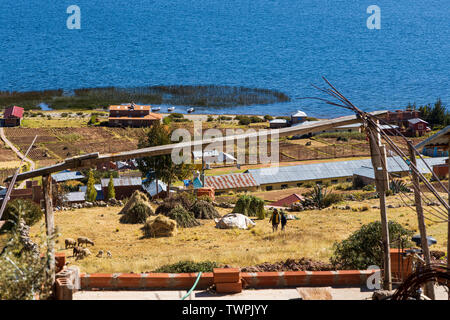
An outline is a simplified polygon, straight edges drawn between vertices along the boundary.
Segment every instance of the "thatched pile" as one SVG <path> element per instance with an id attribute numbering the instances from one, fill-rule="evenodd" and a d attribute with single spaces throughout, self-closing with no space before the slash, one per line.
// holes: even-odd
<path id="1" fill-rule="evenodd" d="M 131 207 L 134 203 L 139 202 L 149 202 L 149 199 L 146 194 L 140 191 L 136 190 L 128 200 L 123 208 L 119 213 L 120 214 L 125 214 Z"/>
<path id="2" fill-rule="evenodd" d="M 195 197 L 193 195 L 186 192 L 182 192 L 182 193 L 171 195 L 167 198 L 163 200 L 165 201 L 157 207 L 155 214 L 162 214 L 167 216 L 173 209 L 178 206 L 182 206 L 185 210 L 189 211 L 195 201 Z"/>
<path id="3" fill-rule="evenodd" d="M 239 213 L 243 214 L 247 216 L 255 216 L 261 219 L 265 218 L 264 201 L 261 199 L 253 196 L 243 195 L 241 196 L 240 196 L 232 212 L 235 213 Z"/>
<path id="4" fill-rule="evenodd" d="M 194 215 L 195 218 L 200 219 L 210 219 L 219 218 L 221 217 L 219 213 L 211 203 L 207 201 L 203 200 L 199 200 L 194 203 L 194 204 L 190 209 L 190 210 Z"/>
<path id="5" fill-rule="evenodd" d="M 129 200 L 125 206 L 121 211 L 122 216 L 120 218 L 120 222 L 123 223 L 134 224 L 141 223 L 145 223 L 148 217 L 154 214 L 146 195 L 138 191 L 136 191 Z"/>
<path id="6" fill-rule="evenodd" d="M 173 209 L 171 210 L 167 216 L 171 219 L 175 220 L 178 226 L 183 228 L 187 228 L 197 226 L 201 224 L 195 219 L 193 212 L 188 211 L 183 207 L 184 206 L 178 205 Z"/>
<path id="7" fill-rule="evenodd" d="M 177 222 L 163 215 L 159 215 L 155 217 L 150 217 L 146 222 L 143 227 L 144 237 L 169 237 L 177 235 Z"/>

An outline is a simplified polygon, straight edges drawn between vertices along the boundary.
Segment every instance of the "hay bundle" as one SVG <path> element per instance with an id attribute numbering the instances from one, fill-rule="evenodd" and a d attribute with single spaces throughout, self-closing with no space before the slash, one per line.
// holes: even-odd
<path id="1" fill-rule="evenodd" d="M 178 194 L 172 195 L 170 197 L 166 198 L 162 204 L 158 206 L 155 213 L 158 215 L 158 214 L 162 214 L 167 216 L 173 209 L 178 206 L 182 206 L 185 210 L 189 211 L 192 206 L 194 202 L 195 197 L 193 195 L 186 192 L 183 192 Z"/>
<path id="2" fill-rule="evenodd" d="M 159 216 L 149 218 L 144 225 L 143 229 L 144 233 L 144 237 L 169 237 L 173 236 L 177 234 L 177 222 L 162 215 L 157 215 Z"/>
<path id="3" fill-rule="evenodd" d="M 195 218 L 200 219 L 210 219 L 219 218 L 221 217 L 219 213 L 210 202 L 203 200 L 197 200 L 193 206 L 192 206 L 190 211 L 193 213 Z"/>
<path id="4" fill-rule="evenodd" d="M 243 195 L 241 196 L 240 196 L 232 212 L 235 213 L 239 213 L 243 214 L 247 216 L 255 216 L 261 219 L 264 219 L 265 215 L 264 205 L 264 201 L 261 199 L 253 196 Z"/>
<path id="5" fill-rule="evenodd" d="M 119 213 L 120 214 L 124 214 L 129 211 L 132 206 L 136 203 L 140 202 L 144 202 L 148 203 L 149 201 L 149 199 L 146 194 L 140 191 L 136 190 L 128 200 L 123 208 Z"/>
<path id="6" fill-rule="evenodd" d="M 187 228 L 197 226 L 201 224 L 195 219 L 195 218 L 192 212 L 187 211 L 187 210 L 180 205 L 177 205 L 174 209 L 169 212 L 168 217 L 171 219 L 175 220 L 178 226 L 183 228 Z"/>
<path id="7" fill-rule="evenodd" d="M 145 223 L 147 219 L 150 215 L 153 215 L 153 211 L 149 203 L 147 202 L 142 201 L 139 201 L 132 203 L 129 209 L 120 217 L 120 222 L 122 223 L 135 224 L 141 223 Z"/>

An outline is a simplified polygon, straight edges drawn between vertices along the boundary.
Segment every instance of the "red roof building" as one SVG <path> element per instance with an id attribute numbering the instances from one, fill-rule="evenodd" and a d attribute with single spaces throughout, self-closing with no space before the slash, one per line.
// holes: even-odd
<path id="1" fill-rule="evenodd" d="M 22 118 L 23 118 L 24 110 L 23 108 L 17 106 L 13 106 L 5 109 L 3 118 L 3 122 L 4 126 L 12 127 L 15 126 L 20 126 Z"/>
<path id="2" fill-rule="evenodd" d="M 112 126 L 140 127 L 148 127 L 162 119 L 162 115 L 155 113 L 151 113 L 151 106 L 147 105 L 136 105 L 134 103 L 127 105 L 111 105 L 109 109 L 109 125 Z"/>
<path id="3" fill-rule="evenodd" d="M 409 125 L 408 129 L 409 133 L 408 135 L 413 136 L 422 136 L 427 132 L 432 130 L 428 127 L 428 122 L 425 121 L 419 118 L 415 118 L 413 119 L 408 120 L 408 125 Z"/>
<path id="4" fill-rule="evenodd" d="M 254 178 L 252 174 L 248 173 L 233 173 L 229 174 L 214 176 L 205 176 L 205 187 L 211 187 L 215 189 L 216 194 L 231 190 L 236 192 L 243 191 L 256 191 L 259 185 Z"/>
<path id="5" fill-rule="evenodd" d="M 301 195 L 297 194 L 292 194 L 275 202 L 271 203 L 271 206 L 278 207 L 288 207 L 292 205 L 292 204 L 300 201 L 304 199 L 303 198 Z"/>

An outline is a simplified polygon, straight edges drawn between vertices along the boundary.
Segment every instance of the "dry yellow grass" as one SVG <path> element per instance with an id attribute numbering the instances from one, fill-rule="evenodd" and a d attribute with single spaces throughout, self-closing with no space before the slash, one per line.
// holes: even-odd
<path id="1" fill-rule="evenodd" d="M 202 226 L 186 229 L 180 228 L 176 237 L 162 238 L 142 239 L 141 225 L 129 225 L 119 223 L 119 212 L 121 208 L 97 208 L 60 212 L 55 213 L 55 221 L 61 233 L 56 250 L 66 252 L 69 262 L 80 266 L 83 272 L 145 272 L 151 271 L 162 265 L 174 263 L 183 260 L 201 261 L 210 260 L 235 266 L 248 266 L 264 262 L 273 262 L 293 258 L 307 257 L 327 262 L 332 253 L 332 246 L 335 241 L 343 240 L 362 225 L 379 219 L 379 211 L 374 209 L 362 212 L 329 209 L 295 213 L 301 220 L 289 221 L 286 232 L 272 233 L 268 219 L 264 220 L 256 220 L 256 227 L 251 230 L 226 230 L 216 229 L 213 220 L 202 220 Z M 64 250 L 64 238 L 75 238 L 86 235 L 96 243 L 90 250 L 94 254 L 83 260 L 76 261 L 71 257 L 71 250 Z M 389 219 L 396 220 L 406 227 L 417 230 L 417 217 L 411 210 L 406 208 L 389 209 Z M 438 245 L 431 247 L 435 250 L 446 250 L 447 224 L 428 224 L 428 233 L 438 239 Z M 347 202 L 350 206 L 355 208 L 365 205 L 376 205 L 377 199 L 365 202 Z M 98 250 L 111 251 L 113 259 L 94 257 Z M 389 196 L 389 204 L 397 203 L 398 199 Z M 33 226 L 32 234 L 38 232 L 39 226 Z M 220 209 L 221 214 L 229 213 L 230 209 Z"/>

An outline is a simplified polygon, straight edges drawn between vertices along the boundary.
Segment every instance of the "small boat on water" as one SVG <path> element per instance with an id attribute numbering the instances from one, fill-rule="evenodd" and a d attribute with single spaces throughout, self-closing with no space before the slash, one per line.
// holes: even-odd
<path id="1" fill-rule="evenodd" d="M 194 108 L 190 108 L 186 111 L 189 113 L 191 113 L 195 111 L 195 109 Z"/>
<path id="2" fill-rule="evenodd" d="M 170 112 L 171 112 L 175 110 L 175 107 L 170 107 L 167 109 L 169 113 Z"/>
<path id="3" fill-rule="evenodd" d="M 152 107 L 151 110 L 154 111 L 160 111 L 160 107 Z"/>

